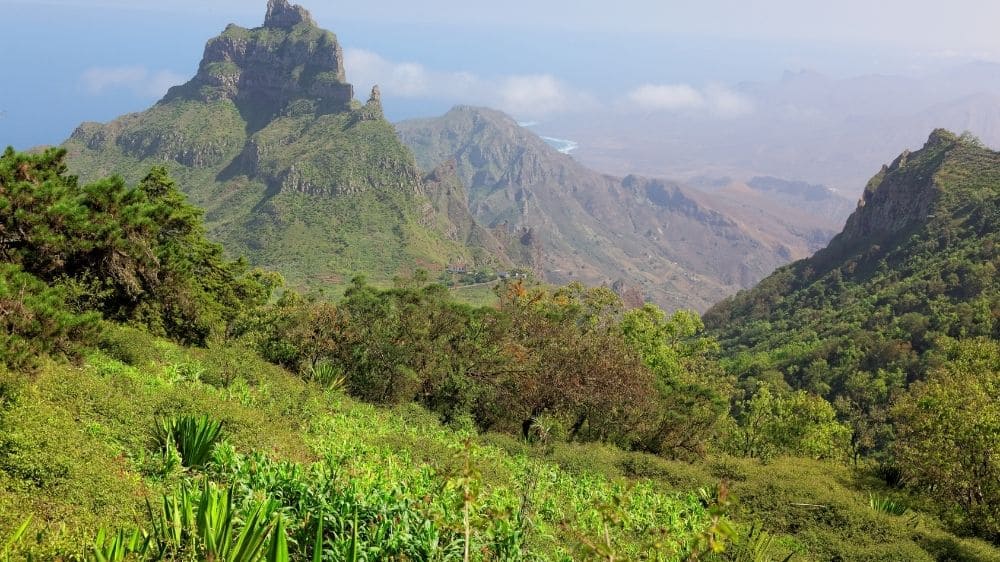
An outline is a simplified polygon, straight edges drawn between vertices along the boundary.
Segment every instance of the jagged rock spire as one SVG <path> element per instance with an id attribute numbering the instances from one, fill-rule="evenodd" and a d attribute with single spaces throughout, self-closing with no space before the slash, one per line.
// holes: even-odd
<path id="1" fill-rule="evenodd" d="M 291 102 L 304 100 L 314 105 L 315 110 L 325 114 L 348 111 L 354 96 L 353 88 L 345 79 L 343 52 L 334 34 L 318 27 L 304 8 L 290 4 L 288 0 L 269 0 L 264 26 L 248 30 L 232 24 L 219 36 L 208 41 L 197 75 L 186 84 L 171 89 L 163 101 L 181 98 L 208 101 L 226 99 L 234 101 L 254 130 L 285 110 Z"/>
<path id="2" fill-rule="evenodd" d="M 366 104 L 363 109 L 361 116 L 362 120 L 379 120 L 384 118 L 384 114 L 382 105 L 380 88 L 376 84 L 372 89 L 371 94 Z"/>
<path id="3" fill-rule="evenodd" d="M 269 0 L 264 25 L 264 27 L 289 29 L 303 22 L 313 25 L 316 25 L 308 11 L 300 6 L 291 4 L 286 0 Z"/>
<path id="4" fill-rule="evenodd" d="M 378 85 L 374 85 L 371 92 L 367 105 L 381 109 L 382 106 L 381 101 L 381 96 L 380 89 Z"/>

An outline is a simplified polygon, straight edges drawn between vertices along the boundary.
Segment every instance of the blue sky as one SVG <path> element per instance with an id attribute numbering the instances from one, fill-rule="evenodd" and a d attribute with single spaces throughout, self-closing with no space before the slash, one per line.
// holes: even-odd
<path id="1" fill-rule="evenodd" d="M 811 0 L 703 0 L 698 2 L 658 0 L 570 1 L 509 0 L 490 4 L 456 0 L 385 0 L 378 2 L 304 2 L 322 26 L 335 30 L 348 54 L 348 78 L 358 86 L 360 97 L 374 81 L 382 85 L 390 119 L 440 113 L 454 103 L 492 104 L 527 120 L 632 102 L 697 105 L 718 112 L 740 111 L 740 102 L 728 88 L 740 81 L 778 79 L 784 70 L 812 69 L 838 76 L 872 73 L 917 74 L 957 60 L 1000 59 L 1000 36 L 993 25 L 1000 20 L 1000 3 L 989 0 L 953 0 L 947 4 L 905 0 L 816 2 Z M 0 0 L 0 57 L 6 72 L 0 91 L 0 145 L 12 144 L 18 148 L 62 142 L 82 120 L 104 121 L 151 105 L 172 84 L 182 82 L 195 73 L 204 43 L 231 22 L 250 27 L 261 23 L 266 2 L 239 0 L 162 0 Z"/>

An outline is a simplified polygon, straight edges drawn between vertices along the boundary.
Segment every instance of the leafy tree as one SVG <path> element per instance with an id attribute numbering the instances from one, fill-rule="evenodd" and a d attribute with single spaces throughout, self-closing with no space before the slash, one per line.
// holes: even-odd
<path id="1" fill-rule="evenodd" d="M 235 319 L 249 308 L 264 304 L 280 280 L 272 274 L 250 270 L 244 261 L 225 261 L 221 247 L 206 240 L 200 211 L 187 203 L 163 168 L 154 168 L 138 186 L 129 189 L 118 176 L 80 186 L 76 177 L 68 174 L 64 162 L 65 150 L 50 149 L 40 154 L 17 153 L 8 148 L 0 158 L 0 262 L 15 264 L 47 284 L 65 287 L 67 299 L 78 309 L 99 312 L 111 320 L 141 322 L 156 332 L 189 343 L 203 344 L 213 337 L 225 337 Z"/>
<path id="2" fill-rule="evenodd" d="M 996 340 L 980 339 L 943 342 L 944 362 L 932 370 L 927 380 L 917 383 L 897 401 L 892 411 L 896 424 L 897 437 L 893 449 L 897 463 L 910 483 L 956 509 L 955 513 L 975 530 L 995 540 L 1000 537 L 1000 441 L 1000 344 Z"/>
<path id="3" fill-rule="evenodd" d="M 704 453 L 707 441 L 714 435 L 717 424 L 725 412 L 728 390 L 723 383 L 723 377 L 717 363 L 708 356 L 719 348 L 713 339 L 702 335 L 704 327 L 699 317 L 690 311 L 678 311 L 669 317 L 655 305 L 648 304 L 624 313 L 620 328 L 627 344 L 637 351 L 654 375 L 658 392 L 658 403 L 655 412 L 657 419 L 653 424 L 653 428 L 644 439 L 644 447 L 654 452 L 672 455 Z"/>
<path id="4" fill-rule="evenodd" d="M 92 341 L 97 334 L 99 315 L 92 313 L 78 313 L 69 308 L 65 299 L 65 291 L 47 286 L 37 278 L 20 270 L 18 266 L 0 263 L 0 367 L 5 366 L 14 369 L 33 368 L 42 354 L 69 354 L 74 352 L 79 344 Z"/>
<path id="5" fill-rule="evenodd" d="M 851 433 L 849 428 L 838 422 L 834 408 L 822 398 L 803 391 L 797 391 L 785 396 L 777 396 L 765 385 L 751 398 L 741 403 L 736 426 L 732 429 L 727 441 L 727 448 L 736 454 L 766 460 L 777 454 L 790 454 L 821 458 L 835 458 L 846 452 Z"/>

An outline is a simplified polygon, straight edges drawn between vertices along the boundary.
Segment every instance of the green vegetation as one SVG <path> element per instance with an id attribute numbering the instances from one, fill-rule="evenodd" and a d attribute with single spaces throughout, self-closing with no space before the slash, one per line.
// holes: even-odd
<path id="1" fill-rule="evenodd" d="M 343 82 L 343 60 L 334 36 L 307 21 L 290 29 L 267 26 L 250 30 L 233 26 L 209 42 L 198 75 L 187 84 L 172 89 L 165 98 L 144 112 L 124 116 L 108 124 L 84 123 L 64 145 L 72 172 L 90 182 L 115 173 L 131 184 L 140 181 L 153 166 L 163 166 L 180 182 L 189 201 L 205 210 L 206 230 L 212 240 L 223 244 L 230 256 L 245 256 L 254 265 L 280 272 L 293 288 L 330 290 L 337 295 L 355 275 L 365 274 L 382 283 L 420 268 L 442 271 L 448 263 L 497 262 L 499 246 L 488 231 L 475 227 L 476 237 L 459 235 L 475 226 L 467 207 L 447 210 L 436 207 L 413 158 L 381 113 L 351 100 L 351 86 Z"/>
<path id="2" fill-rule="evenodd" d="M 706 322 L 722 342 L 722 361 L 728 373 L 737 377 L 746 396 L 763 386 L 808 393 L 826 398 L 835 407 L 836 417 L 850 425 L 852 457 L 858 465 L 874 459 L 885 482 L 935 502 L 935 508 L 956 530 L 999 541 L 1000 471 L 991 451 L 997 448 L 1000 390 L 996 380 L 1000 329 L 1000 156 L 969 137 L 936 130 L 922 151 L 904 154 L 870 182 L 862 205 L 838 237 L 814 257 L 783 268 L 755 288 L 723 302 L 705 315 Z"/>
<path id="3" fill-rule="evenodd" d="M 59 150 L 32 156 L 7 152 L 0 159 L 0 190 L 5 208 L 4 281 L 4 310 L 30 310 L 29 320 L 5 320 L 0 336 L 13 344 L 0 373 L 0 535 L 10 556 L 98 560 L 290 560 L 437 559 L 441 560 L 714 559 L 974 560 L 996 558 L 993 546 L 951 534 L 946 526 L 980 534 L 990 528 L 991 474 L 973 461 L 995 445 L 980 440 L 963 449 L 971 462 L 934 455 L 936 436 L 971 435 L 996 419 L 989 400 L 995 385 L 979 375 L 996 372 L 997 353 L 990 342 L 958 344 L 911 403 L 900 401 L 897 416 L 922 420 L 929 400 L 955 400 L 934 379 L 968 375 L 964 393 L 982 397 L 982 408 L 937 422 L 932 432 L 910 423 L 917 437 L 899 442 L 896 452 L 906 490 L 893 489 L 870 470 L 847 466 L 849 432 L 831 406 L 815 395 L 762 384 L 743 400 L 745 382 L 727 375 L 713 356 L 720 350 L 693 313 L 665 314 L 652 305 L 628 311 L 608 289 L 529 287 L 518 279 L 497 285 L 494 307 L 460 305 L 424 274 L 398 278 L 394 287 L 380 290 L 357 278 L 337 302 L 285 292 L 273 299 L 276 277 L 221 258 L 221 249 L 207 242 L 196 211 L 183 202 L 164 170 L 155 170 L 133 188 L 116 178 L 80 186 L 64 169 Z M 956 496 L 973 497 L 963 522 L 936 507 Z M 921 487 L 945 473 L 955 486 Z"/>
<path id="4" fill-rule="evenodd" d="M 193 468 L 200 468 L 209 460 L 212 452 L 222 432 L 221 422 L 211 420 L 207 415 L 199 418 L 191 416 L 185 416 L 180 418 L 171 418 L 164 420 L 160 420 L 156 427 L 156 442 L 162 453 L 169 456 L 175 451 L 180 458 L 183 466 Z"/>
<path id="5" fill-rule="evenodd" d="M 11 290 L 70 296 L 65 301 L 49 297 L 42 305 L 78 312 L 50 316 L 71 326 L 83 314 L 92 328 L 81 335 L 66 329 L 40 331 L 31 323 L 4 324 L 4 338 L 39 343 L 34 364 L 10 364 L 0 387 L 0 528 L 11 537 L 8 548 L 40 558 L 259 560 L 302 559 L 323 559 L 562 559 L 587 553 L 676 560 L 722 543 L 724 527 L 711 499 L 602 476 L 573 475 L 547 462 L 511 455 L 482 442 L 470 425 L 453 431 L 408 402 L 419 399 L 411 383 L 419 375 L 431 391 L 424 400 L 458 428 L 473 410 L 446 407 L 444 400 L 472 375 L 460 363 L 484 352 L 479 365 L 509 367 L 514 357 L 481 338 L 482 349 L 448 358 L 448 340 L 415 337 L 450 325 L 457 352 L 467 345 L 455 331 L 474 332 L 502 320 L 501 312 L 450 304 L 443 288 L 416 286 L 381 292 L 358 281 L 340 305 L 304 300 L 291 293 L 268 305 L 275 278 L 221 259 L 221 250 L 205 240 L 197 212 L 185 204 L 162 169 L 130 189 L 118 178 L 81 186 L 64 171 L 59 150 L 33 156 L 6 152 L 0 162 L 6 217 L 5 268 L 25 266 L 38 277 Z M 598 325 L 602 292 L 585 302 L 575 289 L 534 309 L 527 293 L 518 295 L 512 311 L 540 324 L 555 312 L 572 321 L 564 334 L 577 339 L 576 349 L 588 350 L 587 329 L 612 335 L 613 324 Z M 509 406 L 514 416 L 498 417 L 498 423 L 519 424 L 528 413 L 510 390 L 483 408 L 483 416 Z M 547 404 L 552 390 L 540 389 L 538 414 L 596 407 L 592 389 L 561 410 Z M 464 393 L 498 390 L 508 381 L 533 386 L 545 372 L 537 370 L 512 378 L 466 386 Z M 403 410 L 387 414 L 349 401 L 337 387 L 369 400 L 402 404 Z M 253 350 L 303 371 L 302 378 L 265 363 Z M 54 352 L 72 348 L 76 362 L 62 362 Z M 630 428 L 615 419 L 614 431 L 624 437 Z M 102 229 L 103 236 L 85 235 L 76 229 Z M 342 315 L 357 319 L 343 333 Z M 31 514 L 30 533 L 19 526 Z M 205 326 L 193 338 L 189 325 Z M 459 407 L 473 398 L 457 394 Z M 596 429 L 583 429 L 594 440 Z"/>

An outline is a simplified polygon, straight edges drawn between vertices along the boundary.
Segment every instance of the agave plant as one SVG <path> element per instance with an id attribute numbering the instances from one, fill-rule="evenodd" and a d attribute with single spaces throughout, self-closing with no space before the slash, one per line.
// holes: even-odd
<path id="1" fill-rule="evenodd" d="M 731 550 L 725 553 L 725 559 L 737 562 L 771 562 L 775 560 L 770 554 L 774 546 L 774 536 L 764 530 L 756 521 L 750 527 L 746 534 L 733 542 Z M 796 555 L 794 551 L 781 558 L 781 562 L 788 562 Z"/>
<path id="2" fill-rule="evenodd" d="M 151 537 L 137 529 L 130 532 L 120 530 L 113 534 L 102 528 L 96 537 L 92 557 L 95 562 L 121 562 L 130 556 L 147 554 L 149 550 Z"/>
<path id="3" fill-rule="evenodd" d="M 94 562 L 120 562 L 124 560 L 156 561 L 165 560 L 208 560 L 214 562 L 289 562 L 288 547 L 285 525 L 277 511 L 277 504 L 270 500 L 254 503 L 243 513 L 234 505 L 232 488 L 221 490 L 213 484 L 206 483 L 199 492 L 184 487 L 177 495 L 164 497 L 158 508 L 146 504 L 152 524 L 152 533 L 136 530 L 129 532 L 122 531 L 112 534 L 104 530 L 99 531 L 90 560 Z"/>
<path id="4" fill-rule="evenodd" d="M 178 495 L 165 497 L 157 514 L 150 508 L 154 541 L 160 553 L 193 553 L 210 560 L 221 562 L 248 562 L 260 560 L 264 553 L 267 539 L 276 526 L 275 515 L 277 504 L 270 500 L 257 503 L 242 520 L 242 524 L 237 532 L 238 513 L 234 505 L 232 489 L 221 490 L 210 484 L 206 484 L 199 493 L 184 487 Z M 287 554 L 287 543 L 283 551 Z"/>
<path id="5" fill-rule="evenodd" d="M 309 380 L 316 382 L 322 386 L 333 390 L 340 391 L 344 389 L 346 385 L 346 378 L 343 374 L 342 370 L 329 363 L 321 362 L 309 368 L 307 372 L 307 376 Z"/>
<path id="6" fill-rule="evenodd" d="M 168 455 L 172 446 L 179 453 L 183 466 L 190 468 L 199 468 L 203 466 L 210 460 L 212 452 L 222 433 L 222 422 L 205 417 L 184 416 L 179 418 L 162 419 L 157 422 L 155 434 L 157 446 Z"/>
<path id="7" fill-rule="evenodd" d="M 904 504 L 896 501 L 888 497 L 875 494 L 869 494 L 869 507 L 878 512 L 895 516 L 902 516 L 908 511 L 908 507 Z"/>

